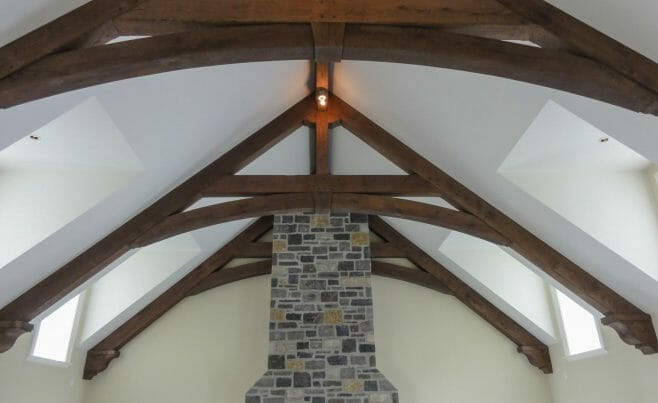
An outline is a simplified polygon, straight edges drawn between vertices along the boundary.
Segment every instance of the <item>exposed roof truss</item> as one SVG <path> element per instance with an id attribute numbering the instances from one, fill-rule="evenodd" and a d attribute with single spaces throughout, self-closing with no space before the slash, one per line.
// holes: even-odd
<path id="1" fill-rule="evenodd" d="M 323 9 L 324 2 L 289 0 L 271 10 L 264 1 L 201 2 L 194 9 L 182 0 L 115 1 L 95 0 L 1 49 L 0 58 L 11 61 L 0 68 L 0 105 L 7 107 L 86 86 L 182 68 L 251 61 L 304 59 L 319 60 L 316 88 L 330 90 L 330 62 L 341 60 L 369 60 L 419 64 L 490 74 L 547 86 L 597 99 L 640 112 L 658 114 L 657 65 L 539 0 L 507 1 L 413 0 L 409 9 L 397 7 L 399 0 L 368 2 L 368 13 L 359 14 L 343 0 L 333 2 L 332 12 Z M 614 328 L 623 340 L 647 354 L 658 352 L 658 344 L 651 317 L 398 140 L 347 103 L 327 91 L 330 101 L 326 108 L 318 108 L 316 96 L 307 97 L 136 216 L 0 310 L 0 351 L 7 351 L 21 334 L 32 330 L 31 320 L 84 284 L 128 250 L 195 229 L 237 219 L 260 216 L 257 222 L 88 352 L 86 379 L 103 370 L 124 344 L 186 296 L 245 277 L 264 274 L 267 263 L 254 263 L 238 269 L 222 269 L 234 257 L 270 257 L 269 244 L 255 241 L 271 224 L 270 214 L 293 210 L 345 210 L 415 220 L 459 231 L 510 247 L 603 314 L 603 323 Z M 454 295 L 509 337 L 536 367 L 550 373 L 550 360 L 544 345 L 380 219 L 373 216 L 373 230 L 388 242 L 372 255 L 395 254 L 410 260 L 422 270 L 412 275 L 391 264 L 374 263 L 375 273 L 410 281 Z M 330 128 L 340 124 L 409 174 L 392 177 L 330 176 L 327 140 Z M 237 172 L 304 124 L 315 130 L 312 154 L 313 175 L 298 177 L 235 176 Z M 250 196 L 243 200 L 184 211 L 202 197 L 225 195 Z M 440 196 L 455 208 L 451 209 L 394 198 L 407 195 Z M 102 44 L 107 38 L 128 34 L 148 35 L 153 37 L 109 45 Z M 501 39 L 536 39 L 544 49 L 502 42 Z"/>

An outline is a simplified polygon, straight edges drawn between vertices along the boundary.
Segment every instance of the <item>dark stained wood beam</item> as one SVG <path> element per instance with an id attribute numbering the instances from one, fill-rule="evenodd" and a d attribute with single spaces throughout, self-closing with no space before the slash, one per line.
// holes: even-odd
<path id="1" fill-rule="evenodd" d="M 64 49 L 97 28 L 116 17 L 121 15 L 130 10 L 144 0 L 92 0 L 80 7 L 33 31 L 5 46 L 0 49 L 0 79 L 5 77 L 42 58 L 59 50 Z"/>
<path id="2" fill-rule="evenodd" d="M 228 268 L 222 268 L 205 278 L 188 292 L 186 296 L 194 296 L 211 289 L 245 279 L 271 274 L 272 268 L 272 259 L 249 263 L 234 267 Z M 271 257 L 272 251 L 269 252 Z"/>
<path id="3" fill-rule="evenodd" d="M 314 127 L 314 144 L 312 168 L 312 173 L 319 175 L 330 175 L 329 146 L 329 117 L 327 112 L 329 99 L 330 77 L 330 67 L 328 63 L 316 63 L 316 85 L 315 92 L 318 111 L 316 115 Z"/>
<path id="4" fill-rule="evenodd" d="M 454 206 L 477 217 L 510 242 L 509 246 L 534 264 L 548 275 L 577 295 L 608 318 L 613 318 L 613 328 L 617 330 L 623 340 L 639 349 L 646 354 L 658 352 L 658 342 L 650 316 L 641 310 L 546 243 L 488 203 L 476 194 L 441 170 L 372 121 L 336 96 L 332 96 L 331 108 L 336 109 L 335 114 L 340 116 L 343 126 L 405 171 L 415 173 L 434 185 L 441 191 L 443 198 Z"/>
<path id="5" fill-rule="evenodd" d="M 103 83 L 158 73 L 196 67 L 273 60 L 307 60 L 313 58 L 313 42 L 310 26 L 299 25 L 223 27 L 142 39 L 60 53 L 44 59 L 0 81 L 0 107 L 7 107 L 56 94 Z"/>
<path id="6" fill-rule="evenodd" d="M 313 22 L 311 25 L 314 39 L 315 49 L 315 59 L 316 63 L 325 64 L 339 62 L 342 58 L 342 51 L 345 28 L 345 23 L 335 23 Z"/>
<path id="7" fill-rule="evenodd" d="M 542 27 L 587 56 L 604 64 L 643 85 L 658 95 L 658 63 L 636 52 L 543 0 L 496 0 L 500 3 L 524 18 Z M 654 105 L 654 111 L 658 110 L 658 101 Z"/>
<path id="8" fill-rule="evenodd" d="M 327 208 L 326 204 L 319 205 L 319 199 L 312 194 L 299 193 L 261 196 L 208 206 L 173 215 L 153 227 L 132 243 L 131 247 L 142 247 L 190 231 L 234 220 L 293 211 L 310 211 Z M 475 236 L 502 245 L 508 244 L 507 240 L 476 217 L 470 214 L 424 203 L 382 196 L 351 194 L 335 194 L 331 197 L 330 210 L 375 214 L 412 220 L 443 227 Z"/>
<path id="9" fill-rule="evenodd" d="M 81 88 L 124 79 L 186 68 L 233 63 L 278 60 L 312 59 L 314 50 L 311 27 L 307 24 L 227 27 L 167 35 L 60 53 L 45 58 L 0 81 L 0 107 L 9 107 L 37 99 Z M 344 60 L 363 60 L 424 65 L 492 75 L 549 87 L 617 105 L 638 112 L 658 114 L 656 107 L 658 95 L 640 84 L 593 60 L 567 53 L 495 40 L 445 32 L 439 29 L 399 27 L 348 25 L 345 30 L 343 56 Z"/>
<path id="10" fill-rule="evenodd" d="M 472 72 L 501 77 L 561 90 L 623 107 L 637 112 L 658 115 L 658 94 L 617 72 L 591 59 L 563 52 L 489 39 L 449 33 L 438 30 L 402 27 L 382 27 L 358 25 L 347 25 L 345 35 L 343 53 L 343 60 L 364 60 L 422 65 Z"/>
<path id="11" fill-rule="evenodd" d="M 216 178 L 236 173 L 302 125 L 304 118 L 315 106 L 313 97 L 309 96 L 299 102 L 209 165 L 111 233 L 20 296 L 0 311 L 0 321 L 29 322 L 57 302 L 81 286 L 111 263 L 133 247 L 136 240 L 167 217 L 180 212 L 197 200 L 208 185 L 214 182 Z M 6 339 L 12 337 L 14 333 L 0 329 L 0 338 Z"/>
<path id="12" fill-rule="evenodd" d="M 273 223 L 272 216 L 259 219 L 237 236 L 230 242 L 216 252 L 174 285 L 139 312 L 128 320 L 88 352 L 83 378 L 89 380 L 107 368 L 111 360 L 119 356 L 119 352 L 121 348 L 187 296 L 190 290 L 211 274 L 222 267 L 235 258 L 243 245 L 254 241 L 271 229 Z"/>
<path id="13" fill-rule="evenodd" d="M 432 185 L 417 175 L 303 175 L 293 176 L 271 175 L 230 175 L 219 178 L 204 191 L 203 197 L 250 196 L 275 194 L 280 193 L 312 193 L 316 192 L 345 193 L 362 193 L 395 196 L 440 196 L 441 192 Z"/>
<path id="14" fill-rule="evenodd" d="M 307 23 L 311 22 L 342 23 L 399 24 L 445 25 L 482 23 L 497 24 L 518 24 L 522 19 L 493 0 L 388 0 L 366 1 L 341 0 L 323 1 L 295 0 L 281 0 L 274 2 L 266 0 L 196 0 L 193 8 L 187 0 L 150 0 L 122 18 L 126 20 L 139 21 L 166 21 L 222 24 L 231 23 L 253 24 L 272 23 Z"/>
<path id="15" fill-rule="evenodd" d="M 528 331 L 492 304 L 430 256 L 410 241 L 379 217 L 370 216 L 369 223 L 371 230 L 384 239 L 395 244 L 406 254 L 406 258 L 438 279 L 449 291 L 453 295 L 516 344 L 519 352 L 525 354 L 529 362 L 547 374 L 552 373 L 552 366 L 548 347 Z"/>
<path id="16" fill-rule="evenodd" d="M 415 269 L 411 269 L 390 263 L 381 261 L 373 260 L 371 264 L 373 274 L 385 277 L 399 280 L 431 289 L 441 293 L 451 295 L 450 289 L 433 275 L 427 272 Z"/>

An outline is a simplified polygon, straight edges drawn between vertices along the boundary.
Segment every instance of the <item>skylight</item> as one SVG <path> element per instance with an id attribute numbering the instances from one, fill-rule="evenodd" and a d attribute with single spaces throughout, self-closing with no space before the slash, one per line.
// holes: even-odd
<path id="1" fill-rule="evenodd" d="M 559 290 L 556 290 L 556 297 L 559 316 L 561 320 L 566 353 L 571 357 L 587 353 L 598 351 L 603 349 L 603 347 L 598 325 L 596 319 L 592 314 Z"/>
<path id="2" fill-rule="evenodd" d="M 34 345 L 31 356 L 61 363 L 68 363 L 72 346 L 72 342 L 73 332 L 78 310 L 80 297 L 78 295 L 57 309 L 41 321 L 36 332 Z"/>

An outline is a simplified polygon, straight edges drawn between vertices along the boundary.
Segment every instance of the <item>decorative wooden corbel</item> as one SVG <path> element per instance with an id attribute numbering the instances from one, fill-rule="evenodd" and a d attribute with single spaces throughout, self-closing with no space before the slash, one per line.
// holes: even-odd
<path id="1" fill-rule="evenodd" d="M 34 326 L 28 322 L 20 321 L 0 321 L 0 353 L 3 353 L 9 350 L 15 343 L 18 338 L 25 333 L 28 333 L 32 331 Z"/>
<path id="2" fill-rule="evenodd" d="M 112 360 L 120 356 L 120 350 L 91 350 L 87 352 L 86 362 L 83 377 L 86 380 L 91 380 L 99 373 L 105 370 L 109 365 Z"/>
<path id="3" fill-rule="evenodd" d="M 601 323 L 609 326 L 613 328 L 624 342 L 635 347 L 644 354 L 653 354 L 658 353 L 658 340 L 655 333 L 651 316 L 647 314 L 625 314 L 611 314 L 601 319 Z"/>
<path id="4" fill-rule="evenodd" d="M 517 348 L 518 353 L 524 354 L 530 363 L 532 365 L 539 368 L 544 374 L 550 374 L 553 372 L 551 360 L 549 351 L 548 347 L 544 346 L 526 346 L 522 345 Z"/>

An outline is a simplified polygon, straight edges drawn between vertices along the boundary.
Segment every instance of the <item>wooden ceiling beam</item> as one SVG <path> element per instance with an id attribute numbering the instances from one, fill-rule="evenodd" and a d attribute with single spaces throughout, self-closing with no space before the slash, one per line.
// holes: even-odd
<path id="1" fill-rule="evenodd" d="M 260 218 L 223 247 L 216 252 L 139 312 L 125 322 L 108 336 L 88 351 L 83 378 L 89 380 L 107 368 L 111 360 L 119 356 L 121 348 L 187 296 L 190 290 L 214 272 L 234 259 L 243 245 L 255 241 L 272 228 L 274 218 L 270 216 Z"/>
<path id="2" fill-rule="evenodd" d="M 369 223 L 372 231 L 384 239 L 397 245 L 411 262 L 432 275 L 449 290 L 449 294 L 453 295 L 516 344 L 519 352 L 525 354 L 529 362 L 547 374 L 552 372 L 552 366 L 548 347 L 528 331 L 492 304 L 430 256 L 410 241 L 379 217 L 370 216 Z"/>
<path id="3" fill-rule="evenodd" d="M 386 157 L 405 171 L 415 173 L 434 185 L 442 192 L 442 197 L 454 206 L 477 217 L 510 242 L 509 246 L 545 272 L 549 276 L 573 292 L 609 319 L 610 323 L 604 320 L 604 324 L 610 324 L 625 342 L 633 345 L 645 354 L 658 352 L 658 343 L 651 317 L 533 234 L 444 172 L 375 123 L 336 96 L 332 96 L 332 102 L 330 106 L 340 118 L 343 126 L 371 147 Z"/>
<path id="4" fill-rule="evenodd" d="M 311 23 L 314 40 L 315 54 L 315 63 L 324 64 L 338 62 L 342 59 L 343 47 L 343 42 L 345 30 L 345 23 L 336 23 L 315 22 Z M 324 88 L 330 88 L 328 86 Z"/>
<path id="5" fill-rule="evenodd" d="M 318 200 L 313 194 L 299 193 L 261 196 L 213 205 L 192 210 L 170 216 L 150 229 L 132 243 L 131 247 L 142 247 L 190 231 L 226 222 L 247 218 L 281 213 L 289 211 L 313 211 L 317 209 Z M 348 194 L 331 194 L 330 205 L 332 210 L 374 214 L 413 220 L 458 231 L 487 240 L 494 243 L 504 245 L 509 244 L 507 240 L 476 217 L 470 214 L 429 204 L 383 196 Z M 319 207 L 327 209 L 324 205 Z"/>
<path id="6" fill-rule="evenodd" d="M 316 192 L 345 193 L 363 193 L 379 195 L 400 196 L 440 196 L 441 192 L 432 185 L 417 175 L 295 175 L 291 176 L 275 175 L 228 175 L 218 179 L 204 190 L 203 197 L 251 196 L 284 193 L 312 193 Z"/>
<path id="7" fill-rule="evenodd" d="M 188 68 L 233 63 L 279 60 L 309 60 L 314 58 L 314 45 L 310 25 L 268 25 L 215 28 L 148 38 L 60 53 L 45 58 L 0 81 L 0 107 L 9 107 L 37 99 L 81 88 L 124 79 Z M 637 112 L 658 114 L 656 107 L 658 95 L 640 84 L 593 60 L 567 53 L 495 40 L 445 32 L 439 29 L 354 25 L 347 25 L 343 43 L 343 59 L 415 64 L 460 70 L 502 77 L 562 90 L 617 105 Z"/>
<path id="8" fill-rule="evenodd" d="M 78 40 L 114 18 L 131 10 L 144 0 L 92 0 L 78 8 L 0 48 L 0 79 L 5 77 L 42 58 L 52 53 L 66 48 Z"/>
<path id="9" fill-rule="evenodd" d="M 272 268 L 272 259 L 267 259 L 261 261 L 253 262 L 230 268 L 222 268 L 214 272 L 201 281 L 187 293 L 187 296 L 193 296 L 218 287 L 238 281 L 263 275 L 271 274 Z M 270 258 L 273 252 L 270 249 Z"/>
<path id="10" fill-rule="evenodd" d="M 574 17 L 543 0 L 496 0 L 523 18 L 542 27 L 573 47 L 583 54 L 608 66 L 641 84 L 658 95 L 658 64 L 655 62 L 582 22 Z M 658 102 L 655 103 L 654 110 L 658 112 Z"/>
<path id="11" fill-rule="evenodd" d="M 360 60 L 412 64 L 466 71 L 506 78 L 561 90 L 623 107 L 637 112 L 658 115 L 658 94 L 619 73 L 596 61 L 569 53 L 489 39 L 449 33 L 433 29 L 398 27 L 383 27 L 359 25 L 347 25 L 345 35 L 343 53 L 343 60 Z"/>
<path id="12" fill-rule="evenodd" d="M 302 125 L 303 120 L 315 107 L 314 97 L 308 96 L 243 141 L 199 172 L 99 241 L 0 310 L 0 321 L 19 322 L 29 322 L 54 304 L 74 291 L 134 246 L 136 240 L 167 217 L 182 211 L 197 200 L 208 185 L 214 182 L 216 178 L 236 173 Z M 0 353 L 8 350 L 16 340 L 10 330 L 0 329 L 0 340 L 5 340 L 0 346 Z"/>
<path id="13" fill-rule="evenodd" d="M 187 0 L 151 0 L 125 15 L 122 19 L 134 21 L 164 21 L 224 24 L 303 23 L 315 22 L 343 23 L 443 25 L 482 23 L 495 24 L 518 24 L 524 20 L 493 0 L 387 0 L 365 1 L 342 0 L 322 1 L 296 0 L 281 0 L 274 2 L 266 0 L 196 0 L 193 8 Z"/>
<path id="14" fill-rule="evenodd" d="M 451 295 L 452 293 L 450 289 L 433 275 L 425 271 L 403 267 L 395 264 L 374 260 L 371 262 L 372 270 L 372 274 L 399 280 L 434 290 L 444 294 Z"/>

